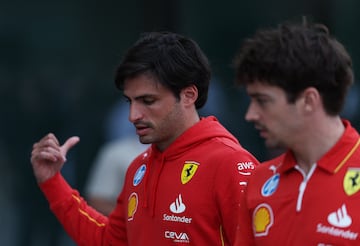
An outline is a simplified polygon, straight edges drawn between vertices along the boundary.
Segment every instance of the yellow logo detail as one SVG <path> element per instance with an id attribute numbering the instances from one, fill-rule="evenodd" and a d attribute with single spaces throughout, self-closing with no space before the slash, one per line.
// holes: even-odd
<path id="1" fill-rule="evenodd" d="M 128 201 L 128 221 L 129 221 L 133 220 L 135 212 L 136 212 L 138 204 L 138 197 L 136 193 L 133 193 L 129 196 Z"/>
<path id="2" fill-rule="evenodd" d="M 192 161 L 186 161 L 184 164 L 181 175 L 181 180 L 182 184 L 185 184 L 189 182 L 192 178 L 197 170 L 199 165 L 200 165 L 199 163 Z"/>
<path id="3" fill-rule="evenodd" d="M 350 196 L 354 194 L 360 190 L 360 168 L 349 168 L 347 172 L 344 177 L 343 184 L 344 190 L 347 195 Z"/>
<path id="4" fill-rule="evenodd" d="M 256 235 L 260 236 L 267 235 L 269 230 L 273 223 L 273 215 L 271 207 L 267 204 L 259 204 L 255 209 L 253 215 L 253 222 L 254 228 Z"/>

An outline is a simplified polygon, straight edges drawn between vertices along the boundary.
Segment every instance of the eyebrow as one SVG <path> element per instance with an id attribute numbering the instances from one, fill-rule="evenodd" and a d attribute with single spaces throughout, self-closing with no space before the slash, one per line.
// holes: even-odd
<path id="1" fill-rule="evenodd" d="M 256 92 L 252 93 L 248 93 L 248 95 L 251 97 L 269 97 L 270 99 L 270 95 L 262 93 Z"/>
<path id="2" fill-rule="evenodd" d="M 157 98 L 157 96 L 153 94 L 144 94 L 142 95 L 137 96 L 133 99 L 136 100 L 140 100 L 147 97 Z M 128 100 L 130 100 L 130 97 L 129 97 L 124 94 L 123 97 Z"/>

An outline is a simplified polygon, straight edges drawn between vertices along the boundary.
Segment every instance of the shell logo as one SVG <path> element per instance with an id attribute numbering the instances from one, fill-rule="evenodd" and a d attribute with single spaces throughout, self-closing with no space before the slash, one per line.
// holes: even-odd
<path id="1" fill-rule="evenodd" d="M 137 209 L 138 203 L 138 197 L 136 193 L 132 193 L 129 197 L 128 202 L 128 221 L 130 221 L 134 219 L 134 216 Z"/>
<path id="2" fill-rule="evenodd" d="M 273 224 L 274 219 L 273 217 L 273 213 L 271 208 L 268 204 L 262 203 L 256 207 L 253 213 L 253 223 L 255 234 L 255 236 L 264 236 L 268 235 L 269 230 Z"/>

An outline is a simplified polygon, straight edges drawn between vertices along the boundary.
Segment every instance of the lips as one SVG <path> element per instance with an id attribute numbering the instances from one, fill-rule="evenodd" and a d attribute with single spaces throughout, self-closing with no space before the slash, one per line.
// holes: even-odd
<path id="1" fill-rule="evenodd" d="M 148 125 L 144 124 L 135 124 L 136 130 L 137 135 L 141 136 L 145 135 L 150 131 L 150 127 Z"/>
<path id="2" fill-rule="evenodd" d="M 258 124 L 256 124 L 255 127 L 256 130 L 258 130 L 261 137 L 265 138 L 268 134 L 267 134 L 268 132 L 265 127 L 262 126 Z"/>
<path id="3" fill-rule="evenodd" d="M 141 136 L 146 135 L 149 131 L 150 128 L 146 127 L 142 128 L 136 128 L 136 131 L 137 135 Z"/>

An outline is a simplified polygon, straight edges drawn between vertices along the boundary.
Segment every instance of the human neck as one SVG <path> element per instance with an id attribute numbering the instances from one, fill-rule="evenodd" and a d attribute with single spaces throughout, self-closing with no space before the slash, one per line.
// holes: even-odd
<path id="1" fill-rule="evenodd" d="M 168 141 L 163 142 L 155 144 L 160 152 L 164 152 L 175 140 L 187 130 L 200 121 L 200 118 L 197 112 L 195 110 L 195 113 L 191 114 L 190 114 L 187 116 L 183 116 L 185 120 L 184 119 L 183 124 L 177 126 L 177 129 L 174 129 L 174 133 L 171 139 L 168 139 Z"/>
<path id="2" fill-rule="evenodd" d="M 298 164 L 305 173 L 308 173 L 312 166 L 314 164 L 334 146 L 344 133 L 345 129 L 340 117 L 333 117 L 331 118 L 327 118 L 321 123 L 314 123 L 314 125 L 310 125 L 308 129 L 304 130 L 305 134 L 304 134 L 302 139 L 299 140 L 297 145 L 293 146 L 291 149 L 294 154 Z"/>

